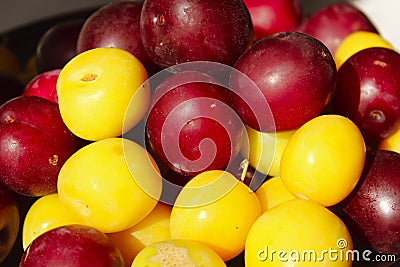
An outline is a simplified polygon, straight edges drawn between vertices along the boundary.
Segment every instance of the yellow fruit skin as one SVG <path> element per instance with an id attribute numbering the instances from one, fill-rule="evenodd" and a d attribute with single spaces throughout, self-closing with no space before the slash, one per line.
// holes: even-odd
<path id="1" fill-rule="evenodd" d="M 247 237 L 245 249 L 245 267 L 259 267 L 263 266 L 274 267 L 348 267 L 352 266 L 351 257 L 346 256 L 353 248 L 352 239 L 345 224 L 334 214 L 326 208 L 310 200 L 294 199 L 285 202 L 263 213 L 252 226 Z"/>
<path id="2" fill-rule="evenodd" d="M 260 202 L 261 206 L 262 213 L 286 201 L 290 200 L 295 199 L 295 196 L 288 191 L 284 185 L 281 178 L 278 176 L 270 178 L 261 185 L 255 192 Z"/>
<path id="3" fill-rule="evenodd" d="M 166 204 L 159 202 L 149 215 L 132 227 L 126 230 L 114 233 L 107 234 L 108 236 L 120 250 L 126 264 L 130 266 L 138 253 L 145 247 L 153 243 L 171 239 L 170 229 L 169 225 L 171 211 L 172 207 Z"/>
<path id="4" fill-rule="evenodd" d="M 142 249 L 135 258 L 131 266 L 132 267 L 144 267 L 142 266 L 151 267 L 175 266 L 196 267 L 200 266 L 215 267 L 226 267 L 225 263 L 217 253 L 207 246 L 199 242 L 192 240 L 186 240 L 172 239 L 151 244 Z"/>
<path id="5" fill-rule="evenodd" d="M 127 51 L 116 48 L 95 48 L 79 54 L 67 63 L 61 71 L 56 85 L 61 115 L 67 127 L 76 135 L 84 139 L 94 141 L 119 136 L 133 127 L 141 120 L 147 111 L 150 101 L 150 87 L 142 86 L 148 77 L 146 70 L 140 61 Z"/>
<path id="6" fill-rule="evenodd" d="M 288 191 L 297 197 L 315 201 L 325 206 L 335 205 L 344 199 L 353 190 L 361 175 L 365 160 L 366 148 L 364 140 L 360 131 L 354 123 L 349 119 L 339 115 L 329 114 L 331 115 L 321 115 L 309 121 L 299 128 L 289 141 L 282 155 L 280 170 L 282 180 Z"/>
<path id="7" fill-rule="evenodd" d="M 162 186 L 162 179 L 152 161 L 151 157 L 144 148 L 132 141 L 122 138 L 109 138 L 94 142 L 80 149 L 67 160 L 60 171 L 58 179 L 58 191 L 62 205 L 72 214 L 88 225 L 96 228 L 105 233 L 121 231 L 130 228 L 148 215 L 156 205 L 161 194 Z"/>
<path id="8" fill-rule="evenodd" d="M 199 241 L 207 245 L 217 252 L 225 262 L 232 259 L 243 251 L 246 237 L 251 226 L 261 213 L 261 209 L 257 196 L 244 184 L 240 182 L 231 174 L 227 172 L 216 170 L 204 172 L 196 176 L 185 185 L 179 194 L 175 204 L 172 209 L 170 223 L 172 239 L 189 239 Z"/>
<path id="9" fill-rule="evenodd" d="M 41 234 L 57 227 L 66 225 L 75 224 L 79 224 L 81 223 L 79 219 L 68 212 L 62 205 L 60 201 L 57 193 L 44 196 L 35 201 L 29 209 L 25 217 L 23 226 L 22 235 L 23 247 L 25 251 L 28 246 L 35 238 Z"/>
<path id="10" fill-rule="evenodd" d="M 264 174 L 271 176 L 277 176 L 281 173 L 279 172 L 281 156 L 286 145 L 291 136 L 294 134 L 295 130 L 283 131 L 274 133 L 260 132 L 246 125 L 246 130 L 248 135 L 249 145 L 249 149 L 246 150 L 246 146 L 244 146 L 243 154 L 248 156 L 250 165 L 258 171 Z"/>
<path id="11" fill-rule="evenodd" d="M 361 50 L 373 47 L 381 47 L 390 49 L 394 49 L 392 45 L 377 33 L 370 32 L 364 31 L 357 31 L 352 33 L 345 37 L 338 47 L 335 53 L 334 58 L 336 65 L 337 69 L 339 69 L 343 63 L 353 55 Z"/>

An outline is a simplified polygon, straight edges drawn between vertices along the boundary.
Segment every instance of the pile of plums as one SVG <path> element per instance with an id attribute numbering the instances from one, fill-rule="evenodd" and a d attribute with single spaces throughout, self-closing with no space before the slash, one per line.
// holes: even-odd
<path id="1" fill-rule="evenodd" d="M 150 79 L 151 101 L 147 115 L 136 127 L 138 138 L 154 158 L 163 177 L 171 183 L 182 186 L 202 172 L 217 169 L 230 171 L 254 190 L 272 176 L 251 163 L 247 166 L 249 155 L 244 152 L 243 145 L 246 141 L 245 126 L 260 132 L 280 132 L 296 130 L 308 121 L 320 115 L 333 113 L 347 117 L 358 126 L 368 148 L 362 174 L 354 190 L 342 201 L 330 207 L 346 224 L 353 237 L 356 249 L 371 249 L 374 253 L 400 255 L 400 154 L 394 150 L 381 149 L 380 143 L 397 133 L 400 122 L 400 54 L 393 49 L 378 47 L 367 48 L 353 55 L 337 70 L 334 56 L 342 41 L 353 32 L 364 31 L 379 34 L 378 27 L 356 7 L 345 3 L 331 4 L 311 14 L 304 14 L 301 2 L 294 0 L 204 0 L 200 1 L 180 0 L 113 1 L 87 15 L 58 22 L 42 33 L 29 61 L 21 62 L 8 46 L 0 46 L 0 261 L 7 266 L 42 266 L 43 260 L 49 260 L 57 246 L 64 246 L 66 254 L 57 254 L 57 262 L 47 266 L 61 266 L 67 262 L 77 266 L 125 266 L 121 254 L 104 233 L 90 227 L 81 225 L 64 226 L 50 232 L 26 252 L 21 249 L 21 230 L 28 207 L 40 197 L 57 192 L 58 175 L 63 164 L 78 150 L 96 140 L 86 140 L 69 129 L 61 117 L 57 92 L 57 81 L 64 66 L 76 56 L 89 50 L 102 47 L 116 47 L 130 52 L 143 64 Z M 243 266 L 244 262 L 242 254 L 226 262 L 227 266 Z M 354 266 L 379 266 L 372 263 L 354 262 Z M 163 196 L 171 203 L 175 196 Z M 88 82 L 97 77 L 86 77 Z"/>

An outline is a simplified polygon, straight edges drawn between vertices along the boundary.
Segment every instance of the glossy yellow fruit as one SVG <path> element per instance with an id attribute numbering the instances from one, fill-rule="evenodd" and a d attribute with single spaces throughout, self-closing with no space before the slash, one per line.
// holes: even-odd
<path id="1" fill-rule="evenodd" d="M 57 227 L 66 225 L 75 224 L 79 224 L 80 220 L 76 217 L 71 214 L 62 206 L 57 193 L 44 196 L 35 201 L 29 209 L 24 220 L 23 228 L 22 233 L 22 240 L 24 251 L 28 246 L 35 238 L 41 234 Z"/>
<path id="2" fill-rule="evenodd" d="M 388 150 L 400 153 L 400 129 L 397 129 L 394 133 L 387 137 L 383 139 L 379 142 L 378 148 L 384 150 Z"/>
<path id="3" fill-rule="evenodd" d="M 95 141 L 102 139 L 119 136 L 133 127 L 141 120 L 147 111 L 150 100 L 150 87 L 141 85 L 148 79 L 146 70 L 140 61 L 127 51 L 116 48 L 96 48 L 79 54 L 66 64 L 61 71 L 56 85 L 60 110 L 63 119 L 68 128 L 76 135 L 84 139 Z"/>
<path id="4" fill-rule="evenodd" d="M 148 215 L 156 205 L 161 194 L 162 179 L 150 156 L 144 148 L 132 141 L 121 138 L 109 138 L 94 142 L 82 148 L 73 154 L 65 163 L 60 171 L 58 179 L 58 191 L 62 205 L 72 214 L 78 218 L 85 224 L 96 228 L 105 233 L 121 231 L 130 228 Z"/>
<path id="5" fill-rule="evenodd" d="M 353 249 L 352 239 L 346 226 L 335 214 L 319 204 L 309 200 L 295 199 L 283 203 L 263 213 L 252 226 L 247 237 L 245 249 L 245 263 L 246 267 L 259 267 L 263 266 L 276 267 L 348 267 L 352 266 L 351 257 L 348 252 Z"/>
<path id="6" fill-rule="evenodd" d="M 148 246 L 141 250 L 132 263 L 131 267 L 154 267 L 173 266 L 196 267 L 200 266 L 209 267 L 224 267 L 226 266 L 225 262 L 221 259 L 217 253 L 202 243 L 192 240 L 168 240 L 155 243 Z"/>
<path id="7" fill-rule="evenodd" d="M 366 147 L 360 131 L 356 125 L 349 119 L 339 115 L 321 115 L 307 122 L 298 129 L 289 141 L 282 155 L 280 170 L 282 180 L 289 192 L 298 197 L 313 200 L 325 206 L 330 206 L 336 204 L 342 200 L 353 190 L 361 175 L 365 161 Z"/>
<path id="8" fill-rule="evenodd" d="M 246 130 L 248 135 L 249 143 L 249 151 L 245 151 L 244 154 L 249 156 L 249 161 L 250 165 L 258 171 L 264 174 L 267 174 L 271 176 L 278 176 L 279 172 L 281 156 L 286 145 L 291 136 L 294 134 L 295 130 L 283 131 L 274 133 L 260 132 L 246 125 Z"/>
<path id="9" fill-rule="evenodd" d="M 170 215 L 172 207 L 169 205 L 159 202 L 149 215 L 132 227 L 126 230 L 119 232 L 107 234 L 109 237 L 119 249 L 127 266 L 130 266 L 138 253 L 145 247 L 154 243 L 171 239 L 170 229 L 169 225 Z"/>
<path id="10" fill-rule="evenodd" d="M 295 196 L 288 191 L 284 185 L 281 178 L 278 176 L 267 179 L 255 192 L 260 202 L 261 206 L 262 213 L 278 205 L 279 204 L 289 200 L 295 199 Z"/>
<path id="11" fill-rule="evenodd" d="M 334 58 L 336 66 L 338 70 L 342 64 L 349 58 L 356 53 L 364 49 L 372 47 L 382 47 L 386 48 L 393 49 L 393 46 L 387 41 L 383 37 L 376 33 L 364 31 L 357 31 L 352 33 L 345 37 L 338 47 L 335 53 Z"/>
<path id="12" fill-rule="evenodd" d="M 226 261 L 235 257 L 243 251 L 246 237 L 251 226 L 261 213 L 260 203 L 256 195 L 244 184 L 238 181 L 233 175 L 228 172 L 214 170 L 201 173 L 190 180 L 181 190 L 172 209 L 170 223 L 172 239 L 188 239 L 200 241 L 212 248 Z"/>

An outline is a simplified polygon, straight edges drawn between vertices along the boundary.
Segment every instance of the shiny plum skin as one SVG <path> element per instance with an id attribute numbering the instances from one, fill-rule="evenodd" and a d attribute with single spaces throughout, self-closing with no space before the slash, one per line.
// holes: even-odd
<path id="1" fill-rule="evenodd" d="M 334 55 L 341 41 L 349 34 L 356 31 L 368 31 L 378 33 L 378 30 L 368 17 L 356 7 L 348 3 L 333 3 L 321 9 L 302 22 L 297 30 L 310 35 L 322 41 L 328 48 L 333 55 Z"/>
<path id="2" fill-rule="evenodd" d="M 80 30 L 84 22 L 84 19 L 70 19 L 56 24 L 47 30 L 41 38 L 37 46 L 36 53 L 37 68 L 39 73 L 55 69 L 60 69 L 71 59 L 76 55 L 76 44 Z"/>
<path id="3" fill-rule="evenodd" d="M 170 168 L 181 175 L 192 176 L 206 170 L 225 169 L 238 154 L 241 148 L 244 129 L 241 120 L 229 106 L 229 90 L 219 85 L 209 83 L 206 79 L 201 82 L 192 82 L 182 83 L 182 81 L 194 81 L 199 74 L 197 72 L 185 71 L 168 78 L 157 88 L 153 96 L 153 103 L 146 122 L 146 133 L 150 147 L 158 159 Z"/>
<path id="4" fill-rule="evenodd" d="M 41 196 L 57 192 L 57 179 L 59 170 L 65 161 L 78 149 L 83 145 L 83 141 L 71 133 L 65 125 L 61 118 L 57 104 L 43 98 L 35 96 L 20 96 L 9 101 L 0 107 L 0 148 L 1 152 L 0 161 L 0 181 L 19 194 L 30 196 Z"/>
<path id="5" fill-rule="evenodd" d="M 299 0 L 244 0 L 244 1 L 250 12 L 254 29 L 254 39 L 259 40 L 272 34 L 285 31 L 294 31 L 300 25 L 303 15 L 301 6 Z"/>
<path id="6" fill-rule="evenodd" d="M 114 2 L 106 5 L 97 10 L 86 19 L 79 34 L 76 46 L 77 53 L 81 53 L 90 49 L 101 47 L 114 47 L 123 49 L 130 52 L 142 62 L 149 74 L 153 74 L 159 70 L 159 68 L 152 60 L 146 52 L 142 42 L 140 28 L 140 17 L 143 3 L 131 1 L 122 1 L 118 2 Z"/>
<path id="7" fill-rule="evenodd" d="M 161 67 L 167 67 L 181 63 L 195 61 L 210 61 L 222 63 L 228 65 L 233 65 L 236 60 L 251 43 L 253 36 L 253 28 L 249 12 L 242 0 L 221 0 L 217 1 L 211 0 L 196 1 L 192 0 L 148 0 L 144 2 L 141 17 L 141 23 L 142 39 L 146 50 L 152 59 Z"/>
<path id="8" fill-rule="evenodd" d="M 275 122 L 276 131 L 289 130 L 297 128 L 322 112 L 330 101 L 336 85 L 336 67 L 332 56 L 328 49 L 318 40 L 308 35 L 296 32 L 282 32 L 263 39 L 257 42 L 241 56 L 233 67 L 248 76 L 259 88 L 267 101 Z M 241 97 L 234 97 L 232 103 L 233 107 L 245 123 L 259 131 L 274 131 L 273 125 L 266 119 L 254 116 L 254 114 L 262 114 L 267 109 L 257 94 L 251 94 L 245 80 L 239 75 L 232 75 L 231 86 L 234 92 L 241 96 L 247 95 L 248 106 Z"/>
<path id="9" fill-rule="evenodd" d="M 369 48 L 355 54 L 351 57 L 339 68 L 338 72 L 337 87 L 332 101 L 334 112 L 349 117 L 360 129 L 366 141 L 372 142 L 376 142 L 388 136 L 395 131 L 400 121 L 400 54 L 392 50 L 385 48 Z"/>
<path id="10" fill-rule="evenodd" d="M 351 232 L 355 233 L 357 238 L 361 243 L 360 246 L 374 249 L 376 252 L 388 254 L 400 254 L 400 208 L 399 210 L 400 202 L 400 154 L 386 150 L 375 150 L 373 151 L 367 151 L 364 171 L 356 188 L 342 204 L 345 217 L 344 218 Z"/>
<path id="11" fill-rule="evenodd" d="M 66 225 L 51 230 L 41 235 L 34 240 L 32 242 L 24 252 L 20 263 L 20 267 L 53 266 L 65 266 L 84 267 L 88 266 L 109 267 L 124 267 L 125 264 L 119 250 L 105 234 L 92 227 L 81 225 Z"/>

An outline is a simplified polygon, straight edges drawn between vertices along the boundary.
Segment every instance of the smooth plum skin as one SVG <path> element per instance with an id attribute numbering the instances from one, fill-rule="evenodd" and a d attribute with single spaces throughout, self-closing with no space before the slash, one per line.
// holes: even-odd
<path id="1" fill-rule="evenodd" d="M 56 24 L 46 31 L 39 41 L 36 51 L 36 59 L 38 71 L 40 73 L 51 70 L 63 68 L 66 63 L 76 55 L 76 44 L 80 30 L 84 22 L 84 19 L 71 19 Z"/>
<path id="2" fill-rule="evenodd" d="M 39 74 L 30 80 L 26 85 L 23 92 L 23 95 L 35 95 L 49 100 L 57 104 L 58 104 L 58 98 L 56 90 L 56 83 L 61 69 L 53 69 L 55 70 L 46 71 Z"/>
<path id="3" fill-rule="evenodd" d="M 370 19 L 356 7 L 348 3 L 334 3 L 324 7 L 313 14 L 308 18 L 304 20 L 297 30 L 310 35 L 322 41 L 334 56 L 339 45 L 344 38 L 351 33 L 357 31 L 366 31 L 378 33 L 377 29 Z"/>
<path id="4" fill-rule="evenodd" d="M 35 239 L 28 247 L 21 257 L 20 267 L 58 266 L 79 267 L 95 266 L 100 267 L 124 267 L 125 265 L 121 254 L 118 249 L 105 234 L 92 227 L 81 225 L 66 225 L 46 232 Z"/>
<path id="5" fill-rule="evenodd" d="M 189 0 L 149 0 L 144 2 L 140 21 L 143 43 L 146 50 L 155 63 L 164 68 L 181 63 L 195 61 L 211 61 L 221 63 L 232 66 L 236 60 L 251 44 L 253 36 L 253 28 L 249 12 L 244 3 L 240 0 L 205 0 L 201 1 Z"/>
<path id="6" fill-rule="evenodd" d="M 23 195 L 32 196 L 43 196 L 57 191 L 57 183 L 58 173 L 64 162 L 77 150 L 85 143 L 70 132 L 63 122 L 57 105 L 49 100 L 35 96 L 21 96 L 11 100 L 0 107 L 0 178 L 3 183 L 16 192 Z"/>
<path id="7" fill-rule="evenodd" d="M 275 121 L 275 125 L 254 115 L 266 113 L 265 100 L 260 99 L 258 95 L 250 93 L 247 81 L 240 75 L 232 75 L 231 86 L 234 92 L 241 96 L 246 96 L 248 105 L 239 97 L 233 97 L 232 105 L 246 124 L 259 131 L 270 132 L 275 130 L 279 131 L 295 129 L 322 112 L 330 101 L 336 85 L 336 67 L 332 56 L 328 49 L 319 41 L 311 36 L 296 32 L 282 32 L 265 38 L 257 42 L 241 56 L 233 67 L 248 76 L 256 84 L 268 103 Z"/>
<path id="8" fill-rule="evenodd" d="M 400 167 L 400 154 L 386 150 L 375 150 L 373 151 L 367 151 L 365 165 L 363 173 L 357 186 L 351 195 L 342 203 L 344 212 L 350 219 L 347 224 L 353 233 L 361 233 L 363 236 L 359 239 L 365 241 L 364 246 L 372 248 L 379 253 L 392 254 L 400 254 Z"/>
<path id="9" fill-rule="evenodd" d="M 285 31 L 294 31 L 300 25 L 303 15 L 301 6 L 299 0 L 243 0 L 248 8 L 251 15 L 254 31 L 254 39 L 259 40 L 272 34 Z"/>
<path id="10" fill-rule="evenodd" d="M 368 48 L 350 57 L 338 70 L 337 87 L 332 100 L 332 104 L 334 112 L 349 117 L 360 129 L 366 141 L 372 142 L 376 142 L 388 136 L 395 131 L 400 122 L 400 54 L 390 49 L 384 48 Z"/>
<path id="11" fill-rule="evenodd" d="M 146 135 L 151 150 L 157 158 L 174 171 L 182 175 L 193 176 L 205 170 L 220 169 L 226 168 L 239 152 L 241 147 L 244 131 L 243 125 L 240 119 L 229 106 L 229 90 L 219 85 L 209 83 L 207 78 L 201 82 L 194 82 L 200 73 L 185 71 L 170 77 L 158 86 L 153 96 L 153 103 L 146 122 Z M 182 83 L 186 79 L 187 83 Z"/>
<path id="12" fill-rule="evenodd" d="M 79 34 L 76 46 L 77 53 L 81 53 L 88 50 L 100 47 L 114 47 L 126 50 L 133 54 L 143 64 L 150 75 L 155 73 L 160 69 L 152 60 L 147 53 L 142 42 L 140 28 L 140 19 L 143 3 L 131 1 L 121 1 L 119 2 L 114 2 L 106 5 L 96 11 L 87 18 Z"/>

